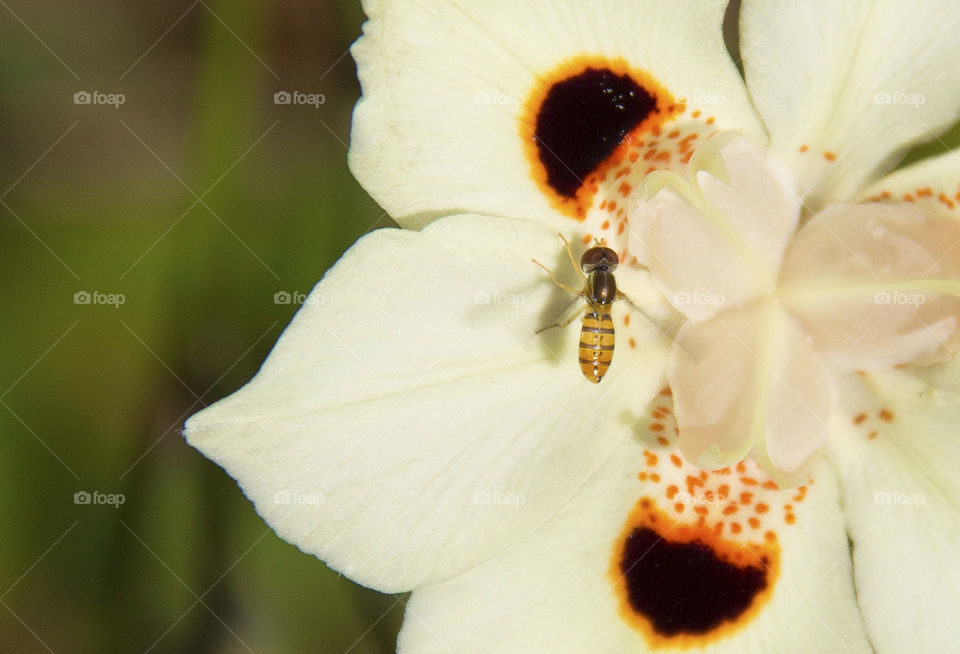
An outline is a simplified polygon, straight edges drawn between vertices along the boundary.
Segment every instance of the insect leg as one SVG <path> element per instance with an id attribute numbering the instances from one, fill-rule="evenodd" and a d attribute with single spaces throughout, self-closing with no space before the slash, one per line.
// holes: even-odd
<path id="1" fill-rule="evenodd" d="M 559 281 L 552 271 L 543 264 L 532 258 L 532 262 L 542 268 L 550 277 L 557 286 L 570 293 L 578 296 L 581 295 L 582 291 L 571 287 Z"/>
<path id="2" fill-rule="evenodd" d="M 588 305 L 585 304 L 567 319 L 539 329 L 534 333 L 538 334 L 556 327 L 563 328 L 569 325 L 572 321 L 578 317 L 587 309 Z"/>
<path id="3" fill-rule="evenodd" d="M 562 233 L 558 233 L 558 235 L 563 242 L 568 255 L 572 266 L 577 273 L 585 280 L 587 279 L 586 275 L 583 272 L 577 262 L 572 252 L 571 246 L 567 240 Z"/>

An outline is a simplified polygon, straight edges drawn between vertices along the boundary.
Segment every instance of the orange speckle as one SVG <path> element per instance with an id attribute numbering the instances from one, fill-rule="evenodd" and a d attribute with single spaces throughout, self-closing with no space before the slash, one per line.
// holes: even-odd
<path id="1" fill-rule="evenodd" d="M 647 481 L 649 475 L 645 472 L 641 472 L 639 473 L 638 474 L 638 479 L 641 481 Z"/>
<path id="2" fill-rule="evenodd" d="M 779 490 L 779 486 L 775 481 L 771 480 L 766 480 L 762 485 L 763 488 L 770 490 Z"/>
<path id="3" fill-rule="evenodd" d="M 770 507 L 766 504 L 762 502 L 755 505 L 755 509 L 756 513 L 761 514 L 767 513 Z"/>
<path id="4" fill-rule="evenodd" d="M 625 326 L 629 326 L 630 322 L 630 314 L 626 314 L 624 317 L 624 324 Z"/>
<path id="5" fill-rule="evenodd" d="M 706 124 L 710 125 L 714 124 L 715 120 L 715 117 L 710 116 L 712 117 L 710 117 L 705 120 Z"/>
<path id="6" fill-rule="evenodd" d="M 765 532 L 765 539 L 769 542 L 775 542 L 777 539 L 776 534 L 772 531 L 769 531 Z"/>
<path id="7" fill-rule="evenodd" d="M 746 468 L 744 463 L 741 460 L 736 466 L 736 470 L 737 472 L 742 474 L 746 472 Z"/>
<path id="8" fill-rule="evenodd" d="M 601 226 L 602 231 L 603 230 L 605 230 L 609 229 L 610 225 L 610 221 L 609 220 L 605 220 Z"/>
<path id="9" fill-rule="evenodd" d="M 619 193 L 624 197 L 627 197 L 633 190 L 631 185 L 626 182 L 622 182 L 618 189 Z"/>
<path id="10" fill-rule="evenodd" d="M 675 454 L 671 454 L 670 459 L 674 466 L 678 468 L 682 467 L 682 462 L 681 458 L 677 455 Z"/>
<path id="11" fill-rule="evenodd" d="M 878 435 L 878 431 L 874 430 L 869 433 L 867 437 L 869 441 L 870 440 L 876 439 Z"/>
<path id="12" fill-rule="evenodd" d="M 656 473 L 651 473 L 649 477 L 651 482 L 658 483 L 662 480 L 661 479 L 660 475 Z"/>
<path id="13" fill-rule="evenodd" d="M 932 197 L 932 188 L 927 187 L 915 190 L 918 197 Z"/>
<path id="14" fill-rule="evenodd" d="M 828 161 L 833 162 L 836 160 L 836 154 L 830 151 L 824 151 L 823 153 L 823 157 Z"/>
<path id="15" fill-rule="evenodd" d="M 646 461 L 646 465 L 649 467 L 653 467 L 658 463 L 658 459 L 657 455 L 644 449 L 644 454 Z"/>
<path id="16" fill-rule="evenodd" d="M 891 422 L 895 416 L 893 412 L 886 408 L 883 409 L 878 412 L 878 417 L 882 420 L 886 422 Z"/>
<path id="17" fill-rule="evenodd" d="M 663 389 L 659 392 L 659 395 L 668 397 L 672 396 L 672 390 L 668 387 Z"/>
<path id="18" fill-rule="evenodd" d="M 652 431 L 656 432 L 660 432 L 664 431 L 665 428 L 663 424 L 657 423 L 653 423 L 655 424 L 650 425 L 649 429 Z"/>
<path id="19" fill-rule="evenodd" d="M 854 417 L 853 422 L 854 425 L 858 425 L 862 423 L 867 419 L 867 415 L 865 413 L 861 413 Z"/>
<path id="20" fill-rule="evenodd" d="M 793 513 L 789 513 L 785 516 L 785 520 L 787 524 L 793 524 L 796 522 L 796 518 L 794 514 Z"/>
<path id="21" fill-rule="evenodd" d="M 685 505 L 682 503 L 680 503 L 679 502 L 674 504 L 674 508 L 677 513 L 681 513 L 684 511 Z"/>
<path id="22" fill-rule="evenodd" d="M 947 197 L 946 194 L 941 192 L 938 197 L 938 200 L 943 204 L 949 208 L 952 209 L 955 207 L 954 202 Z"/>
<path id="23" fill-rule="evenodd" d="M 663 446 L 668 446 L 669 442 L 666 437 L 661 436 L 657 438 L 658 443 Z"/>
<path id="24" fill-rule="evenodd" d="M 593 239 L 591 235 L 587 234 L 583 237 L 582 241 L 585 245 L 589 245 L 592 241 Z"/>
<path id="25" fill-rule="evenodd" d="M 731 505 L 724 508 L 722 513 L 725 515 L 731 515 L 737 512 L 739 508 L 735 505 Z"/>
<path id="26" fill-rule="evenodd" d="M 798 150 L 801 153 L 807 152 L 809 150 L 809 146 L 805 144 L 799 147 Z"/>
<path id="27" fill-rule="evenodd" d="M 743 484 L 749 486 L 757 486 L 759 485 L 757 481 L 751 477 L 742 476 L 740 479 Z"/>
<path id="28" fill-rule="evenodd" d="M 903 195 L 903 200 L 907 202 L 913 202 L 916 200 L 915 199 L 912 194 L 908 193 L 907 193 Z"/>
<path id="29" fill-rule="evenodd" d="M 753 493 L 747 492 L 741 492 L 739 498 L 740 504 L 745 505 L 749 505 L 752 503 Z"/>
<path id="30" fill-rule="evenodd" d="M 635 349 L 636 347 L 636 343 L 635 339 L 631 337 L 631 338 L 628 339 L 628 344 L 631 349 Z"/>
<path id="31" fill-rule="evenodd" d="M 729 495 L 730 490 L 729 485 L 723 483 L 717 490 L 718 495 L 725 500 Z"/>
<path id="32" fill-rule="evenodd" d="M 617 234 L 618 235 L 622 234 L 625 228 L 625 223 L 621 223 L 618 225 Z"/>
<path id="33" fill-rule="evenodd" d="M 710 510 L 706 507 L 702 506 L 696 506 L 695 505 L 694 510 L 697 514 L 704 516 L 708 515 L 709 511 Z"/>
<path id="34" fill-rule="evenodd" d="M 754 529 L 758 529 L 760 526 L 760 520 L 755 517 L 752 517 L 748 519 L 748 524 Z"/>
<path id="35" fill-rule="evenodd" d="M 693 118 L 697 118 L 701 115 L 701 111 L 699 110 L 694 110 L 691 115 Z"/>
<path id="36" fill-rule="evenodd" d="M 675 139 L 680 136 L 680 132 L 679 130 L 675 130 L 670 132 L 667 136 L 668 139 Z"/>
<path id="37" fill-rule="evenodd" d="M 741 525 L 737 522 L 733 522 L 732 524 L 731 522 L 731 529 L 732 533 L 737 534 L 741 533 L 742 529 Z"/>
<path id="38" fill-rule="evenodd" d="M 672 484 L 667 487 L 666 494 L 667 500 L 672 500 L 675 495 L 679 492 L 679 488 L 676 485 Z"/>

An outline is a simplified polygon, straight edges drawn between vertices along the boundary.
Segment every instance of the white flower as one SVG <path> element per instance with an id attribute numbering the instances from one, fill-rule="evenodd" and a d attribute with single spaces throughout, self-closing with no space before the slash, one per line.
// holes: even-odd
<path id="1" fill-rule="evenodd" d="M 401 652 L 628 652 L 702 646 L 709 651 L 942 652 L 960 641 L 955 611 L 960 604 L 960 481 L 960 367 L 954 361 L 891 368 L 924 357 L 945 358 L 955 328 L 960 158 L 950 153 L 884 177 L 906 148 L 949 127 L 960 110 L 960 69 L 952 61 L 960 13 L 950 2 L 744 2 L 740 19 L 746 86 L 721 43 L 724 2 L 383 0 L 364 3 L 370 21 L 354 50 L 365 95 L 355 113 L 350 164 L 358 178 L 401 225 L 422 231 L 382 230 L 359 241 L 317 286 L 326 302 L 304 305 L 256 377 L 246 387 L 189 420 L 186 438 L 235 477 L 277 533 L 361 583 L 386 591 L 414 590 L 399 643 Z M 567 283 L 576 283 L 555 232 L 589 243 L 599 237 L 620 253 L 617 283 L 630 300 L 613 305 L 618 345 L 609 374 L 597 385 L 585 382 L 576 363 L 578 326 L 535 332 L 559 319 L 571 301 L 529 259 L 543 261 Z M 801 488 L 780 490 L 756 460 L 783 482 L 813 479 Z"/>

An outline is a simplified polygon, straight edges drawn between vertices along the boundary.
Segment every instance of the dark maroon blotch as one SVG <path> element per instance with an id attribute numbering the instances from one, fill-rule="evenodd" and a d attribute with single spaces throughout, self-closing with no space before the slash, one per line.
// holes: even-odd
<path id="1" fill-rule="evenodd" d="M 558 82 L 549 90 L 536 118 L 535 136 L 539 159 L 545 168 L 549 186 L 561 196 L 573 198 L 587 176 L 621 144 L 625 136 L 657 109 L 656 97 L 627 75 L 618 75 L 608 69 L 588 68 L 581 73 Z"/>
<path id="2" fill-rule="evenodd" d="M 766 571 L 751 566 L 739 567 L 720 559 L 712 549 L 701 542 L 671 543 L 650 528 L 636 528 L 627 538 L 620 567 L 626 582 L 627 598 L 632 609 L 647 618 L 658 633 L 668 637 L 680 634 L 705 634 L 720 626 L 723 622 L 735 620 L 748 609 L 753 600 L 767 585 Z"/>

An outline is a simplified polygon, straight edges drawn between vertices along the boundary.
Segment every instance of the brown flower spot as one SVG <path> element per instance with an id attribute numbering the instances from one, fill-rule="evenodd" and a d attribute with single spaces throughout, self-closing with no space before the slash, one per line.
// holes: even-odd
<path id="1" fill-rule="evenodd" d="M 682 647 L 707 645 L 740 629 L 754 618 L 769 599 L 779 574 L 780 547 L 774 531 L 767 532 L 762 543 L 745 543 L 738 539 L 727 541 L 722 538 L 723 529 L 705 525 L 701 521 L 691 524 L 675 521 L 658 509 L 652 498 L 644 497 L 634 506 L 614 547 L 609 573 L 620 607 L 621 618 L 645 636 L 651 647 Z M 734 534 L 741 530 L 735 522 L 730 528 Z"/>
<path id="2" fill-rule="evenodd" d="M 540 77 L 529 95 L 521 114 L 520 132 L 534 179 L 557 209 L 578 220 L 583 220 L 597 190 L 599 181 L 628 161 L 632 144 L 646 136 L 659 134 L 661 124 L 685 110 L 648 72 L 631 68 L 623 59 L 609 59 L 598 56 L 577 56 Z"/>

